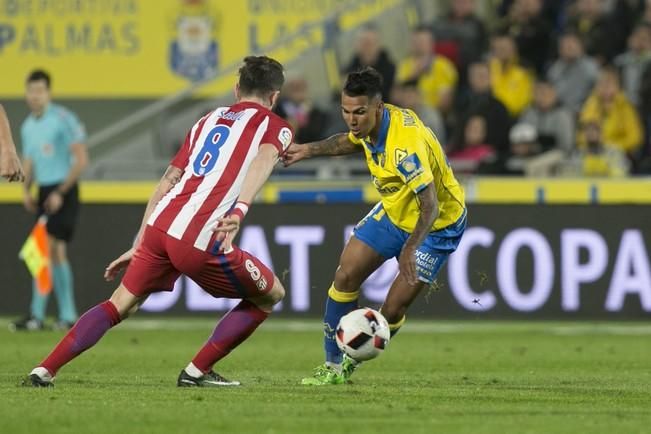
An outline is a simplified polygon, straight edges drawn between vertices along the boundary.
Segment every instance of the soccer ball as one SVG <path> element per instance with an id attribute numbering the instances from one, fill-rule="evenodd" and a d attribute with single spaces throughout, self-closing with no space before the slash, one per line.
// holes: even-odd
<path id="1" fill-rule="evenodd" d="M 377 311 L 370 308 L 361 308 L 352 311 L 341 318 L 336 330 L 336 341 L 340 349 L 350 357 L 357 361 L 364 361 L 372 359 L 380 355 L 388 344 L 390 339 L 390 332 L 388 323 L 384 316 Z"/>

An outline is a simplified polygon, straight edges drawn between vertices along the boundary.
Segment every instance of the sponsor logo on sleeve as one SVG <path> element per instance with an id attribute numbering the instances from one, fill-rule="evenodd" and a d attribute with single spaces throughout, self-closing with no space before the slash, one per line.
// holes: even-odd
<path id="1" fill-rule="evenodd" d="M 291 144 L 292 140 L 292 134 L 290 129 L 286 127 L 283 127 L 280 131 L 278 136 L 278 140 L 279 140 L 283 147 L 284 150 L 286 148 Z"/>
<path id="2" fill-rule="evenodd" d="M 407 182 L 409 182 L 424 172 L 423 168 L 419 159 L 416 154 L 412 154 L 403 158 L 401 162 L 398 165 L 398 169 L 403 176 L 405 177 Z"/>

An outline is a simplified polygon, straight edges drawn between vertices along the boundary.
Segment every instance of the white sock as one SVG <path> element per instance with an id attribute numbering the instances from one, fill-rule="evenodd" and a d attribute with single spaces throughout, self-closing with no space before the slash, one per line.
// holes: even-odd
<path id="1" fill-rule="evenodd" d="M 197 378 L 201 378 L 204 374 L 201 370 L 196 367 L 192 362 L 190 362 L 185 369 L 185 372 L 192 377 Z"/>
<path id="2" fill-rule="evenodd" d="M 46 368 L 40 366 L 35 368 L 30 372 L 30 375 L 34 374 L 38 376 L 41 380 L 48 381 L 52 381 L 53 377 Z"/>

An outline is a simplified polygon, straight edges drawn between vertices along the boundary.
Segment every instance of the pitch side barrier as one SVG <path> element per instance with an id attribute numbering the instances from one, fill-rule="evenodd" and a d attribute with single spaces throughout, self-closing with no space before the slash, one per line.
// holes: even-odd
<path id="1" fill-rule="evenodd" d="M 651 212 L 648 205 L 566 205 L 512 204 L 496 205 L 474 204 L 469 206 L 469 226 L 459 248 L 443 269 L 435 287 L 425 291 L 410 309 L 410 316 L 430 318 L 551 319 L 645 319 L 651 312 Z M 237 244 L 256 255 L 281 277 L 287 289 L 287 297 L 278 308 L 278 315 L 319 317 L 344 243 L 352 228 L 370 209 L 370 205 L 361 203 L 304 204 L 258 204 L 250 210 Z M 86 204 L 82 209 L 78 230 L 70 249 L 70 257 L 76 271 L 76 293 L 82 310 L 110 296 L 116 284 L 103 282 L 102 275 L 105 266 L 129 246 L 141 219 L 143 204 Z M 18 203 L 7 203 L 0 206 L 3 223 L 1 227 L 2 251 L 0 262 L 4 291 L 0 315 L 21 314 L 27 309 L 31 287 L 26 269 L 16 255 L 32 223 Z M 233 301 L 212 299 L 187 278 L 180 278 L 173 292 L 152 295 L 143 307 L 144 315 L 207 313 L 224 311 L 232 306 Z M 378 307 L 397 271 L 396 260 L 390 260 L 361 286 L 361 304 Z"/>

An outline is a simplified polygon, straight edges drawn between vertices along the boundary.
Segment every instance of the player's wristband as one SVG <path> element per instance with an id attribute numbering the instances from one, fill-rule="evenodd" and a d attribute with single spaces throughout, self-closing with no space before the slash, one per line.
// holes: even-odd
<path id="1" fill-rule="evenodd" d="M 248 203 L 242 201 L 238 201 L 231 212 L 230 215 L 235 215 L 239 216 L 241 222 L 243 220 L 249 209 L 249 204 L 246 204 Z"/>

